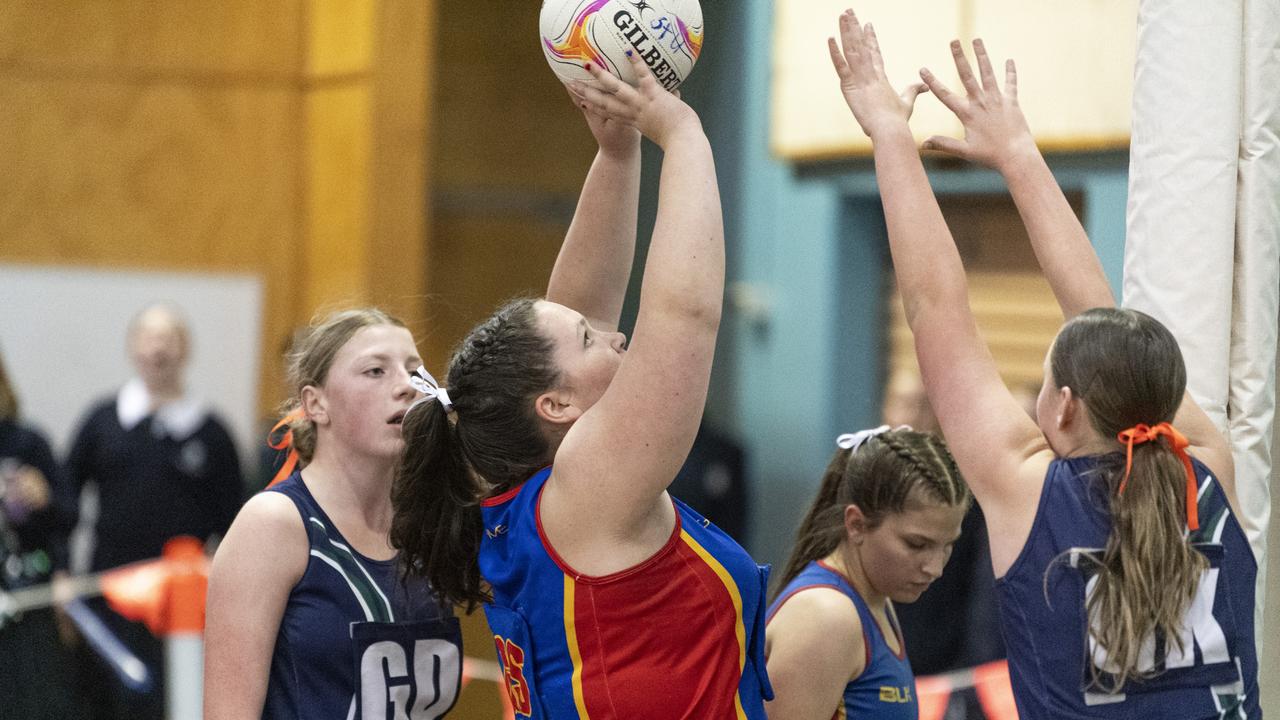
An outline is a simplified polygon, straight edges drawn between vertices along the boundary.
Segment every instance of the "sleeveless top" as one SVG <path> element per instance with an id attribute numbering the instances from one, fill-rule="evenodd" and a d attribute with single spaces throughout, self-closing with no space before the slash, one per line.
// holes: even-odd
<path id="1" fill-rule="evenodd" d="M 673 498 L 677 517 L 671 539 L 649 559 L 624 571 L 596 578 L 577 573 L 557 555 L 541 530 L 538 509 L 540 493 L 552 471 L 547 467 L 518 487 L 483 503 L 484 533 L 479 558 L 481 574 L 492 587 L 494 601 L 484 607 L 517 718 L 564 720 L 568 718 L 616 719 L 765 720 L 763 701 L 772 697 L 763 662 L 763 623 L 768 569 L 757 566 L 740 546 L 693 510 Z"/>
<path id="2" fill-rule="evenodd" d="M 296 473 L 266 492 L 279 492 L 292 500 L 306 528 L 310 550 L 305 572 L 290 592 L 275 643 L 263 714 L 264 720 L 382 720 L 387 717 L 439 718 L 452 707 L 460 690 L 462 653 L 459 623 L 449 609 L 442 609 L 421 578 L 402 582 L 397 560 L 375 561 L 357 552 L 347 543 Z"/>
<path id="3" fill-rule="evenodd" d="M 914 675 L 905 652 L 904 639 L 893 612 L 888 615 L 901 652 L 895 652 L 890 648 L 882 630 L 865 601 L 840 571 L 820 560 L 810 562 L 779 594 L 769 609 L 767 622 L 772 619 L 785 602 L 797 593 L 814 588 L 824 587 L 838 590 L 850 599 L 861 623 L 866 658 L 864 668 L 858 677 L 847 683 L 841 704 L 834 710 L 833 719 L 873 717 L 888 720 L 916 720 L 919 714 Z"/>
<path id="4" fill-rule="evenodd" d="M 1107 694 L 1092 684 L 1090 666 L 1094 661 L 1102 671 L 1116 667 L 1088 637 L 1086 602 L 1097 580 L 1089 556 L 1101 557 L 1111 528 L 1105 473 L 1124 466 L 1123 454 L 1056 459 L 1048 468 L 1035 520 L 1023 550 L 997 586 L 1013 690 L 1022 720 L 1094 718 L 1161 718 L 1165 720 L 1260 717 L 1254 627 L 1255 559 L 1243 531 L 1232 514 L 1220 485 L 1199 460 L 1192 460 L 1199 482 L 1198 509 L 1200 528 L 1189 535 L 1193 545 L 1209 562 L 1185 617 L 1181 651 L 1164 637 L 1148 637 L 1139 668 L 1163 671 L 1147 681 L 1128 681 L 1117 694 Z"/>

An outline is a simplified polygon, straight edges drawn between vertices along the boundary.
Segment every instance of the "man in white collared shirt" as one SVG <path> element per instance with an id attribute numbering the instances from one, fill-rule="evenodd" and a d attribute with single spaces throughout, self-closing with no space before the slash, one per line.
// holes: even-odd
<path id="1" fill-rule="evenodd" d="M 77 491 L 92 482 L 98 486 L 99 508 L 90 570 L 97 571 L 158 556 L 166 540 L 178 535 L 193 535 L 204 541 L 225 532 L 242 502 L 244 491 L 239 461 L 228 431 L 204 403 L 187 393 L 183 376 L 190 349 L 189 329 L 178 311 L 169 305 L 157 304 L 146 307 L 129 323 L 128 350 L 136 374 L 116 395 L 102 400 L 89 411 L 68 454 L 68 473 Z M 161 719 L 164 696 L 159 686 L 143 697 L 129 691 L 88 663 L 86 683 L 99 696 L 87 702 L 99 718 Z M 150 666 L 154 677 L 163 679 L 161 643 L 142 625 L 123 620 L 100 604 L 98 609 L 130 648 Z"/>

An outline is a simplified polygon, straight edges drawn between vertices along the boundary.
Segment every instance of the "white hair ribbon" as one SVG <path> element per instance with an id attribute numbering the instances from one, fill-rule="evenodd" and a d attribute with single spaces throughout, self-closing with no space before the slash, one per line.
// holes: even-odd
<path id="1" fill-rule="evenodd" d="M 861 430 L 855 433 L 843 434 L 837 437 L 836 442 L 838 447 L 856 453 L 861 446 L 871 439 L 883 433 L 895 430 L 913 430 L 909 425 L 902 425 L 892 428 L 888 425 L 882 425 L 875 428 Z"/>
<path id="2" fill-rule="evenodd" d="M 439 401 L 447 413 L 453 412 L 453 405 L 446 389 L 441 387 L 432 375 L 423 366 L 419 366 L 410 376 L 409 381 L 416 391 L 423 393 L 423 397 L 419 398 L 411 405 L 410 410 L 421 403 L 433 400 Z"/>

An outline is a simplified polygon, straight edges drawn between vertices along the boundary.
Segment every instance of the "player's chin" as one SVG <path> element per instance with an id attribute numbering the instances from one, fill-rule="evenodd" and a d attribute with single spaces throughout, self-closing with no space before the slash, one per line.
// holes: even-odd
<path id="1" fill-rule="evenodd" d="M 927 590 L 930 585 L 928 582 L 923 584 L 911 584 L 904 586 L 890 596 L 894 603 L 903 603 L 907 604 L 915 602 Z"/>

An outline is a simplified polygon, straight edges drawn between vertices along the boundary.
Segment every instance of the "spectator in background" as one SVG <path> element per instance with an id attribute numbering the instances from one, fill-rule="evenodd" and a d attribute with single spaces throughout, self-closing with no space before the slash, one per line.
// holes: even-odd
<path id="1" fill-rule="evenodd" d="M 882 422 L 893 427 L 908 425 L 919 432 L 928 433 L 939 433 L 939 428 L 931 408 L 921 379 L 917 371 L 899 369 L 892 372 L 885 386 L 882 404 Z"/>
<path id="2" fill-rule="evenodd" d="M 65 557 L 66 542 L 73 523 L 69 492 L 46 439 L 39 433 L 18 423 L 18 401 L 0 360 L 0 589 L 8 591 L 49 581 L 55 559 Z M 61 640 L 54 608 L 45 608 L 13 616 L 0 616 L 0 716 L 33 720 L 81 718 L 80 702 L 75 701 L 72 652 Z"/>
<path id="3" fill-rule="evenodd" d="M 190 535 L 205 541 L 225 533 L 241 504 L 244 491 L 238 456 L 228 431 L 205 404 L 187 394 L 183 377 L 190 350 L 189 328 L 177 310 L 169 305 L 153 304 L 140 311 L 129 324 L 127 346 L 137 376 L 127 382 L 115 396 L 104 399 L 90 409 L 77 434 L 69 455 L 68 469 L 76 495 L 90 482 L 98 487 L 99 508 L 90 570 L 98 571 L 158 556 L 167 540 L 180 535 Z M 163 715 L 163 682 L 162 645 L 143 624 L 128 622 L 98 602 L 103 619 L 150 668 L 159 682 L 145 697 L 127 690 L 95 659 L 85 662 L 87 702 L 98 719 L 159 720 Z"/>

